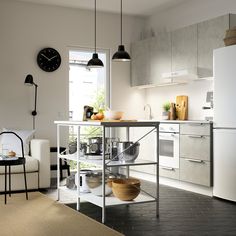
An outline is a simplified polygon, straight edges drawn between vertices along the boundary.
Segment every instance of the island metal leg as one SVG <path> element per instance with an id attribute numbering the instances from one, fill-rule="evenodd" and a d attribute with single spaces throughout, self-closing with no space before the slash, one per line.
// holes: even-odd
<path id="1" fill-rule="evenodd" d="M 103 145 L 102 150 L 102 191 L 103 189 L 102 196 L 102 223 L 105 223 L 106 217 L 105 206 L 106 208 L 105 203 L 105 183 L 106 185 L 105 180 L 105 128 L 103 125 L 102 130 L 102 141 Z"/>
<path id="2" fill-rule="evenodd" d="M 80 160 L 79 162 L 80 156 L 80 126 L 78 126 L 77 129 L 77 184 L 78 182 L 77 187 L 77 211 L 81 210 L 80 209 Z"/>
<path id="3" fill-rule="evenodd" d="M 126 127 L 126 138 L 129 143 L 130 140 L 130 131 L 129 127 Z M 130 174 L 129 167 L 128 165 L 126 168 L 126 177 L 129 178 Z"/>
<path id="4" fill-rule="evenodd" d="M 156 126 L 156 158 L 157 162 L 156 169 L 156 216 L 159 217 L 159 126 L 160 125 Z"/>

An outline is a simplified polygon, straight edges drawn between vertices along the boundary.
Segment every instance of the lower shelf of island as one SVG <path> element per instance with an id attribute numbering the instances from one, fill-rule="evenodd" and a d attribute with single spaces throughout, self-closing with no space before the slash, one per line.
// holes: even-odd
<path id="1" fill-rule="evenodd" d="M 124 201 L 120 200 L 113 195 L 106 196 L 105 199 L 105 206 L 109 206 L 128 205 L 134 204 L 145 203 L 156 202 L 156 198 L 150 196 L 146 194 L 141 192 L 134 200 L 130 201 Z M 79 197 L 80 199 L 91 203 L 100 207 L 103 207 L 103 197 L 101 196 L 97 196 L 91 193 L 80 193 Z M 77 192 L 76 188 L 75 190 L 68 189 L 67 187 L 63 186 L 62 185 L 59 189 L 63 190 L 68 191 L 75 194 L 75 198 L 77 193 Z"/>

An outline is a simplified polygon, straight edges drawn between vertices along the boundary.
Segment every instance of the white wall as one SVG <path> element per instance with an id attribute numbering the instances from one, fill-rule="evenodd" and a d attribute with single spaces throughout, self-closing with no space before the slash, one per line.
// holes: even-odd
<path id="1" fill-rule="evenodd" d="M 60 119 L 68 119 L 68 82 L 69 78 L 68 55 L 68 50 L 70 46 L 81 47 L 94 47 L 94 13 L 90 11 L 34 4 L 20 2 L 16 2 L 12 0 L 1 0 L 0 3 L 0 112 L 0 127 L 10 127 L 28 129 L 32 128 L 32 119 L 31 112 L 33 108 L 33 89 L 24 85 L 24 80 L 27 74 L 33 74 L 35 83 L 39 84 L 38 99 L 38 115 L 36 119 L 36 137 L 47 138 L 55 145 L 56 128 L 52 121 Z M 143 97 L 144 91 L 135 91 L 128 87 L 130 78 L 130 69 L 129 64 L 122 64 L 112 63 L 111 68 L 112 87 L 111 88 L 113 109 L 123 109 L 128 114 L 138 114 L 143 108 Z M 120 19 L 118 14 L 98 13 L 97 18 L 97 44 L 99 48 L 111 49 L 112 54 L 116 51 L 118 46 L 120 37 L 119 26 Z M 62 57 L 62 65 L 57 71 L 50 73 L 43 72 L 36 64 L 36 58 L 38 51 L 45 47 L 52 47 L 57 49 L 60 53 Z M 144 23 L 143 18 L 124 16 L 124 42 L 128 51 L 130 42 L 137 40 Z M 133 107 L 133 99 L 138 94 L 138 103 L 142 103 L 137 107 Z"/>
<path id="2" fill-rule="evenodd" d="M 176 96 L 181 95 L 187 95 L 189 100 L 188 101 L 188 108 L 189 106 L 188 115 L 188 119 L 193 120 L 200 120 L 204 119 L 204 113 L 201 106 L 204 106 L 206 101 L 206 91 L 212 91 L 213 87 L 213 81 L 206 81 L 200 80 L 202 81 L 195 81 L 188 84 L 177 85 L 147 89 L 146 94 L 146 102 L 151 105 L 154 118 L 161 119 L 162 111 L 162 106 L 166 101 L 172 102 L 176 102 Z"/>
<path id="3" fill-rule="evenodd" d="M 154 14 L 147 20 L 146 25 L 146 31 L 152 31 L 157 32 L 163 30 L 170 31 L 206 20 L 219 16 L 230 13 L 236 13 L 236 0 L 188 0 L 173 8 Z M 193 83 L 189 85 L 182 85 L 170 87 L 163 87 L 151 89 L 146 89 L 146 102 L 151 104 L 154 111 L 155 118 L 159 117 L 161 113 L 161 104 L 166 101 L 169 100 L 175 101 L 175 95 L 189 95 L 189 119 L 202 119 L 204 118 L 202 109 L 201 108 L 204 104 L 205 101 L 206 91 L 212 89 L 212 82 L 206 81 L 202 81 L 197 83 Z"/>

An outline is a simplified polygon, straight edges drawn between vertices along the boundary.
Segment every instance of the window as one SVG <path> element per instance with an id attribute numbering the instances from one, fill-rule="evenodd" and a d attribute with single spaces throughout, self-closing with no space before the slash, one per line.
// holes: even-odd
<path id="1" fill-rule="evenodd" d="M 104 67 L 96 69 L 89 69 L 86 67 L 87 63 L 92 57 L 93 50 L 77 49 L 75 50 L 73 49 L 69 51 L 69 116 L 70 120 L 82 120 L 83 118 L 84 106 L 87 105 L 94 107 L 95 112 L 100 110 L 98 109 L 104 109 L 110 105 L 110 85 L 109 80 L 110 75 L 109 52 L 108 50 L 99 51 L 99 58 L 104 62 Z M 86 137 L 89 133 L 93 133 L 93 136 L 100 136 L 100 130 L 96 128 L 90 127 L 84 127 L 81 132 L 82 137 Z M 75 152 L 75 148 L 77 140 L 75 139 L 76 131 L 70 126 L 69 135 L 69 142 Z"/>

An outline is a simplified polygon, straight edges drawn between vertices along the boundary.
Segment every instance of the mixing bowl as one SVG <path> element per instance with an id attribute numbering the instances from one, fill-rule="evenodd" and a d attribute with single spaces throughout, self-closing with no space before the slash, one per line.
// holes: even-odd
<path id="1" fill-rule="evenodd" d="M 112 190 L 114 195 L 119 199 L 123 201 L 130 201 L 134 199 L 139 195 L 140 191 L 140 180 L 132 178 L 128 178 L 126 179 L 116 179 L 112 181 Z"/>
<path id="2" fill-rule="evenodd" d="M 110 120 L 118 120 L 122 119 L 123 115 L 123 112 L 119 111 L 115 111 L 109 110 L 107 111 L 105 111 L 104 114 L 105 119 Z"/>
<path id="3" fill-rule="evenodd" d="M 139 155 L 139 151 L 140 143 L 126 142 L 117 142 L 118 153 L 119 155 L 119 160 L 125 162 L 134 162 L 138 156 Z M 125 150 L 127 151 L 124 151 Z"/>

